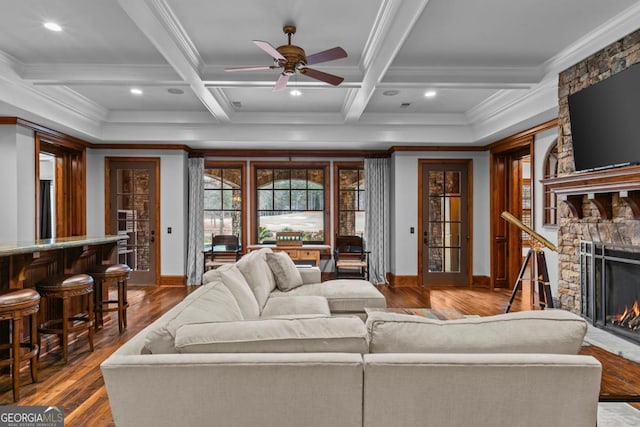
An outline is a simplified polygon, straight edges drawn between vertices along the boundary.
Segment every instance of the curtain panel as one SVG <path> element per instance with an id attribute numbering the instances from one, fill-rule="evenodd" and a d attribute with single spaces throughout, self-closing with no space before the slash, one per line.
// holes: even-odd
<path id="1" fill-rule="evenodd" d="M 366 249 L 370 252 L 369 257 L 370 281 L 375 284 L 381 284 L 386 283 L 386 274 L 389 270 L 390 262 L 390 213 L 389 209 L 390 195 L 390 158 L 372 158 L 364 160 L 366 182 L 365 189 L 365 209 L 366 213 L 365 230 L 365 241 Z"/>
<path id="2" fill-rule="evenodd" d="M 201 285 L 204 266 L 203 250 L 204 246 L 204 158 L 188 158 L 189 185 L 188 202 L 188 240 L 187 263 L 187 284 L 192 285 Z"/>

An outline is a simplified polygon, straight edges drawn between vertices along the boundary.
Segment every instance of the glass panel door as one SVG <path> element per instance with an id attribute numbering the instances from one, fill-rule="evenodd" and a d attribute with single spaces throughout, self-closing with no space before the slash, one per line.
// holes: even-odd
<path id="1" fill-rule="evenodd" d="M 132 269 L 131 282 L 138 284 L 155 284 L 157 279 L 156 268 L 156 225 L 156 175 L 158 166 L 155 162 L 143 161 L 120 161 L 110 161 L 110 211 L 111 233 L 129 236 L 126 241 L 121 241 L 117 249 L 118 262 L 129 265 Z"/>
<path id="2" fill-rule="evenodd" d="M 459 284 L 468 284 L 468 251 L 469 239 L 467 203 L 467 164 L 451 163 L 438 164 L 426 162 L 423 166 L 423 214 L 422 259 L 423 285 L 427 286 Z"/>

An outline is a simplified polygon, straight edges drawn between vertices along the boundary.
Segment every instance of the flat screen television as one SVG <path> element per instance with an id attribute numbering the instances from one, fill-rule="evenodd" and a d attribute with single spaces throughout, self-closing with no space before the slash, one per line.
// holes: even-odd
<path id="1" fill-rule="evenodd" d="M 606 79 L 569 96 L 568 99 L 574 156 L 576 171 L 585 171 L 602 169 L 640 163 L 640 64 L 636 64 Z"/>

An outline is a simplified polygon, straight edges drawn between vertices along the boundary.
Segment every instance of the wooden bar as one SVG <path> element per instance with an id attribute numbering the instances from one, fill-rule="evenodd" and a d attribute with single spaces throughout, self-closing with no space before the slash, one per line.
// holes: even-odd
<path id="1" fill-rule="evenodd" d="M 127 235 L 108 235 L 94 237 L 80 236 L 49 239 L 27 242 L 0 243 L 0 292 L 12 289 L 35 288 L 37 283 L 47 277 L 59 274 L 67 274 L 84 273 L 89 265 L 115 262 L 115 250 L 119 241 L 128 239 Z M 56 301 L 41 303 L 39 317 L 45 319 L 56 316 L 60 317 L 58 312 L 62 309 Z M 8 332 L 8 325 L 1 325 L 0 330 L 0 339 L 5 339 Z M 74 305 L 80 302 L 74 302 L 73 310 L 80 309 Z"/>

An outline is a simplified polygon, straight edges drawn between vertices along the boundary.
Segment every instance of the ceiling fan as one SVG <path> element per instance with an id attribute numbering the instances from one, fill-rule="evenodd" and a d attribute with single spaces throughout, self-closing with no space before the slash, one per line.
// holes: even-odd
<path id="1" fill-rule="evenodd" d="M 270 43 L 259 40 L 252 40 L 256 45 L 270 55 L 274 61 L 274 65 L 231 68 L 224 69 L 228 72 L 265 70 L 281 68 L 282 71 L 273 89 L 274 92 L 284 90 L 291 76 L 298 72 L 307 76 L 330 84 L 336 86 L 343 82 L 344 78 L 307 67 L 318 63 L 330 61 L 347 57 L 347 53 L 341 47 L 337 47 L 306 56 L 305 52 L 301 47 L 291 44 L 292 34 L 296 34 L 296 26 L 288 25 L 283 27 L 283 32 L 288 35 L 288 44 L 275 48 Z"/>

